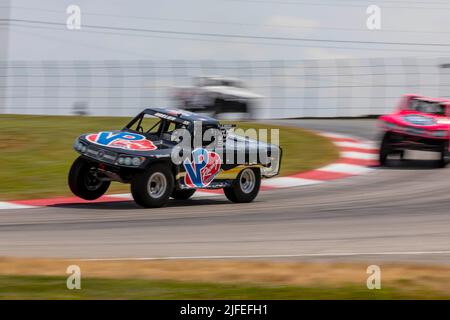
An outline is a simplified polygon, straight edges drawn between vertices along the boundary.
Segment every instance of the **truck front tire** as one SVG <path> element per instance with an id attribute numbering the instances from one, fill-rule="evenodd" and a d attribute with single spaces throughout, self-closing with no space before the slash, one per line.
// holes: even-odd
<path id="1" fill-rule="evenodd" d="M 388 161 L 388 155 L 389 155 L 391 151 L 390 142 L 390 135 L 388 131 L 383 137 L 381 143 L 379 153 L 379 165 L 382 166 L 386 166 Z"/>
<path id="2" fill-rule="evenodd" d="M 224 192 L 227 198 L 231 201 L 237 203 L 247 203 L 253 201 L 256 197 L 259 191 L 261 182 L 261 174 L 259 168 L 246 168 L 241 171 L 238 176 L 236 180 L 231 187 L 224 188 Z"/>
<path id="3" fill-rule="evenodd" d="M 450 154 L 448 150 L 449 146 L 449 144 L 447 140 L 446 142 L 442 143 L 442 149 L 440 153 L 440 158 L 438 166 L 442 168 L 445 168 L 448 164 L 450 161 Z"/>
<path id="4" fill-rule="evenodd" d="M 131 192 L 134 199 L 137 204 L 143 207 L 150 208 L 155 208 L 164 206 L 168 201 L 171 194 L 174 188 L 174 181 L 172 173 L 169 167 L 163 164 L 155 164 L 142 173 L 134 175 L 131 184 Z"/>
<path id="5" fill-rule="evenodd" d="M 95 165 L 90 162 L 82 157 L 78 157 L 73 163 L 69 172 L 68 181 L 69 187 L 73 194 L 83 199 L 88 200 L 94 200 L 102 196 L 108 189 L 110 185 L 110 181 L 100 180 L 97 176 L 95 170 Z"/>

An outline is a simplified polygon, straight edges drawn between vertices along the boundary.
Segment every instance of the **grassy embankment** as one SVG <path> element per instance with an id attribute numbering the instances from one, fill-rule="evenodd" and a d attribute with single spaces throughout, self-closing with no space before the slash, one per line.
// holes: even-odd
<path id="1" fill-rule="evenodd" d="M 381 290 L 367 290 L 366 281 L 368 276 L 366 272 L 367 264 L 357 263 L 313 263 L 250 261 L 192 261 L 89 261 L 1 258 L 0 263 L 0 299 L 450 299 L 450 268 L 446 266 L 417 266 L 405 264 L 381 264 Z M 78 264 L 81 269 L 81 290 L 67 290 L 65 269 L 72 264 Z"/>

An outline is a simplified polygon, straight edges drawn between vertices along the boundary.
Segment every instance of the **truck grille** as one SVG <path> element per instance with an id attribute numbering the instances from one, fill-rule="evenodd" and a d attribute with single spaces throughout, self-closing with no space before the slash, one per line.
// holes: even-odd
<path id="1" fill-rule="evenodd" d="M 406 127 L 405 130 L 407 133 L 414 134 L 424 134 L 425 132 L 425 130 L 423 129 L 411 127 Z"/>
<path id="2" fill-rule="evenodd" d="M 110 151 L 91 145 L 87 147 L 86 155 L 92 158 L 106 163 L 113 164 L 115 163 L 118 154 L 114 152 Z"/>

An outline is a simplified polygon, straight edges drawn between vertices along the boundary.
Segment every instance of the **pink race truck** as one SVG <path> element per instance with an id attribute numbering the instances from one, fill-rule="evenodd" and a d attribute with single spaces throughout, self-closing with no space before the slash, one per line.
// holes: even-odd
<path id="1" fill-rule="evenodd" d="M 387 161 L 390 154 L 399 154 L 401 159 L 403 159 L 405 150 L 416 150 L 437 152 L 440 153 L 439 165 L 444 168 L 450 160 L 449 144 L 450 114 L 450 99 L 432 98 L 413 94 L 409 94 L 402 97 L 397 108 L 393 113 L 379 117 L 379 124 L 383 132 L 379 154 L 380 165 L 384 166 L 388 164 Z"/>

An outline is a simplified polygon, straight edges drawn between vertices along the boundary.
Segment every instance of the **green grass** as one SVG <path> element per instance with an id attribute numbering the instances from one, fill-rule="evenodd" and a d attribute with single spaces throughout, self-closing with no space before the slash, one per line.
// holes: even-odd
<path id="1" fill-rule="evenodd" d="M 81 280 L 81 290 L 67 290 L 66 285 L 66 278 L 53 276 L 0 276 L 0 299 L 449 299 L 450 295 L 443 295 L 432 290 L 403 290 L 401 285 L 397 288 L 383 288 L 379 290 L 368 290 L 365 286 L 347 285 L 332 287 L 319 286 L 315 287 L 305 287 L 273 285 L 217 284 L 165 281 L 85 278 Z"/>
<path id="2" fill-rule="evenodd" d="M 25 199 L 64 195 L 70 195 L 66 180 L 67 174 L 71 164 L 77 156 L 76 152 L 71 149 L 76 137 L 83 133 L 95 132 L 100 130 L 121 129 L 131 118 L 107 117 L 49 116 L 34 116 L 0 115 L 0 190 L 0 200 Z M 283 149 L 282 170 L 282 175 L 313 169 L 329 163 L 338 157 L 337 149 L 326 139 L 307 131 L 295 128 L 280 127 L 280 143 Z M 109 192 L 126 192 L 130 189 L 128 185 L 113 183 Z M 279 128 L 274 126 L 249 123 L 242 123 L 238 125 L 243 128 Z"/>

